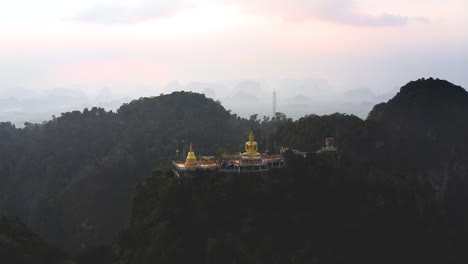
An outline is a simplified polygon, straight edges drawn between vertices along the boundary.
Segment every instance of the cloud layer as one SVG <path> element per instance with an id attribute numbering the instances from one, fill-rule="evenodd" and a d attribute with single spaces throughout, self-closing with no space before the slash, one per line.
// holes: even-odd
<path id="1" fill-rule="evenodd" d="M 410 21 L 428 22 L 428 19 L 423 17 L 413 17 L 385 12 L 380 14 L 369 14 L 362 11 L 358 11 L 359 5 L 353 0 L 228 0 L 208 1 L 178 0 L 143 0 L 132 6 L 126 5 L 121 1 L 115 1 L 105 4 L 100 4 L 87 8 L 72 18 L 73 20 L 92 23 L 105 24 L 131 24 L 149 20 L 153 20 L 172 15 L 180 11 L 205 5 L 212 5 L 215 1 L 217 5 L 233 5 L 253 14 L 265 16 L 279 16 L 290 22 L 301 22 L 316 19 L 347 25 L 376 27 L 383 26 L 401 26 L 406 24 Z"/>
<path id="2" fill-rule="evenodd" d="M 191 8 L 193 5 L 188 0 L 158 0 L 154 1 L 146 0 L 142 0 L 131 6 L 120 1 L 115 1 L 105 4 L 98 4 L 83 10 L 75 16 L 70 19 L 73 20 L 90 23 L 105 24 L 132 24 L 169 16 L 179 11 Z"/>
<path id="3" fill-rule="evenodd" d="M 318 19 L 335 23 L 357 26 L 368 26 L 372 27 L 381 26 L 400 26 L 406 24 L 414 18 L 401 15 L 388 13 L 376 14 L 369 14 L 359 10 L 358 4 L 353 0 L 291 0 L 287 1 L 283 0 L 242 0 L 244 6 L 251 11 L 267 15 L 282 16 L 286 21 L 299 22 L 314 19 Z M 428 21 L 428 19 L 419 17 L 417 20 Z M 226 0 L 232 3 L 238 3 L 239 1 Z"/>

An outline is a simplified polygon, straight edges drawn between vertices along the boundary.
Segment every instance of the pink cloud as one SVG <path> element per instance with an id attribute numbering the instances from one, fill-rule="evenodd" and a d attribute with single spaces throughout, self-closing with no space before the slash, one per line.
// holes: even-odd
<path id="1" fill-rule="evenodd" d="M 413 17 L 385 12 L 380 14 L 370 14 L 363 12 L 358 12 L 355 1 L 353 0 L 262 0 L 223 0 L 228 3 L 242 5 L 245 9 L 257 14 L 280 16 L 286 21 L 293 22 L 300 22 L 312 19 L 317 19 L 335 23 L 356 26 L 366 26 L 373 27 L 382 26 L 386 27 L 391 26 L 400 26 L 405 25 L 410 21 L 428 22 L 428 19 L 423 17 Z"/>
<path id="2" fill-rule="evenodd" d="M 73 17 L 67 19 L 86 23 L 107 24 L 135 24 L 151 20 L 158 19 L 170 16 L 180 11 L 192 8 L 193 4 L 188 0 L 157 0 L 159 1 L 142 0 L 137 6 L 129 7 L 117 2 L 96 5 L 84 10 Z"/>

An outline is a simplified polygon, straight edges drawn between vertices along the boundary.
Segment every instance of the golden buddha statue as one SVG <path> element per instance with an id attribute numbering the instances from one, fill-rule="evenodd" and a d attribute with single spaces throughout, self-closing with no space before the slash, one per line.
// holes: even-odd
<path id="1" fill-rule="evenodd" d="M 190 144 L 190 149 L 187 156 L 185 164 L 185 167 L 197 167 L 198 163 L 194 152 L 192 146 L 192 144 Z"/>
<path id="2" fill-rule="evenodd" d="M 251 128 L 249 136 L 249 142 L 248 140 L 245 144 L 245 148 L 246 152 L 243 153 L 243 157 L 250 158 L 248 159 L 252 159 L 255 157 L 259 157 L 260 155 L 261 154 L 257 152 L 258 150 L 258 146 L 257 142 L 254 141 L 254 136 Z"/>

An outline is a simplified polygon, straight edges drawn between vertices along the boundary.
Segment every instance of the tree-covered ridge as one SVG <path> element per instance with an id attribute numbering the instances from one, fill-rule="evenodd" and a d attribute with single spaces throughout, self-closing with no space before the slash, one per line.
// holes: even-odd
<path id="1" fill-rule="evenodd" d="M 61 263 L 65 258 L 65 254 L 63 253 L 57 248 L 49 244 L 43 240 L 37 235 L 31 232 L 25 225 L 20 222 L 18 218 L 12 217 L 0 217 L 0 260 L 4 263 L 27 264 L 48 264 Z"/>
<path id="2" fill-rule="evenodd" d="M 236 260 L 241 262 L 280 263 L 340 263 L 346 260 L 336 255 L 360 257 L 359 246 L 372 248 L 376 253 L 367 260 L 380 260 L 376 254 L 388 254 L 397 244 L 404 253 L 414 242 L 446 257 L 463 252 L 466 236 L 462 231 L 467 220 L 466 196 L 468 169 L 466 113 L 463 99 L 467 93 L 444 81 L 428 79 L 407 84 L 393 100 L 374 109 L 366 121 L 345 113 L 322 116 L 310 115 L 295 121 L 278 112 L 274 118 L 253 116 L 248 120 L 240 118 L 226 110 L 218 103 L 200 94 L 183 92 L 136 100 L 123 106 L 115 113 L 98 108 L 68 113 L 40 125 L 30 124 L 20 130 L 7 123 L 0 124 L 0 214 L 17 215 L 42 236 L 67 248 L 73 248 L 110 242 L 132 213 L 130 225 L 119 235 L 113 246 L 119 261 L 126 263 L 143 263 L 150 260 L 182 260 L 192 262 Z M 323 144 L 326 137 L 335 137 L 339 152 L 335 155 L 313 156 L 307 160 L 290 159 L 287 170 L 273 172 L 267 176 L 244 175 L 229 177 L 218 175 L 201 175 L 194 181 L 178 185 L 168 173 L 157 173 L 134 191 L 134 187 L 150 175 L 153 169 L 165 169 L 176 156 L 176 149 L 180 150 L 179 159 L 184 147 L 193 141 L 197 155 L 219 154 L 223 151 L 242 151 L 251 121 L 261 152 L 285 146 L 314 153 Z M 109 259 L 110 250 L 106 247 L 86 249 L 76 257 L 86 263 L 93 259 Z M 193 260 L 184 259 L 178 248 L 186 249 Z M 360 235 L 366 238 L 361 245 L 352 240 Z M 297 236 L 299 241 L 284 243 L 284 239 Z M 379 248 L 371 240 L 385 244 L 389 248 Z M 414 229 L 414 236 L 404 236 Z M 436 92 L 426 92 L 431 86 Z M 437 236 L 445 239 L 434 240 Z"/>
<path id="3" fill-rule="evenodd" d="M 435 79 L 422 79 L 410 82 L 401 88 L 399 93 L 393 98 L 386 103 L 382 103 L 376 106 L 369 114 L 368 120 L 379 120 L 386 124 L 391 133 L 397 133 L 403 137 L 430 137 L 437 140 L 452 141 L 468 128 L 468 122 L 465 122 L 468 111 L 468 92 L 461 87 L 443 80 Z"/>
<path id="4" fill-rule="evenodd" d="M 379 124 L 381 133 L 386 144 L 385 153 L 389 153 L 393 156 L 396 164 L 410 161 L 416 167 L 422 167 L 436 165 L 442 163 L 447 164 L 456 161 L 460 162 L 464 160 L 468 146 L 467 136 L 468 132 L 468 92 L 462 88 L 443 80 L 429 78 L 411 82 L 402 87 L 399 93 L 386 103 L 376 105 L 369 115 L 368 120 Z M 405 151 L 400 151 L 403 146 Z M 384 153 L 378 153 L 381 157 Z"/>
<path id="5" fill-rule="evenodd" d="M 273 143 L 265 132 L 276 126 L 279 144 L 312 151 L 323 142 L 323 137 L 335 136 L 340 150 L 337 154 L 311 155 L 306 160 L 289 154 L 287 169 L 257 175 L 253 174 L 230 176 L 219 174 L 200 174 L 193 180 L 178 183 L 169 173 L 157 172 L 137 189 L 130 223 L 120 234 L 113 247 L 117 263 L 140 263 L 153 262 L 176 263 L 182 262 L 203 263 L 465 263 L 468 258 L 466 244 L 467 200 L 468 176 L 468 128 L 460 122 L 468 117 L 468 113 L 464 112 L 466 92 L 444 81 L 429 79 L 407 84 L 398 95 L 383 107 L 378 105 L 367 120 L 341 114 L 325 116 L 309 116 L 296 121 L 285 119 L 276 124 L 254 117 L 268 145 Z M 383 112 L 378 119 L 373 117 L 380 106 Z"/>
<path id="6" fill-rule="evenodd" d="M 72 248 L 87 244 L 109 242 L 117 231 L 125 222 L 130 211 L 130 203 L 134 186 L 150 173 L 153 168 L 170 166 L 170 161 L 174 159 L 178 147 L 182 156 L 183 148 L 193 141 L 198 154 L 211 154 L 221 147 L 237 150 L 244 142 L 240 139 L 247 136 L 248 121 L 232 115 L 218 103 L 202 95 L 188 92 L 179 92 L 172 94 L 149 98 L 141 98 L 123 106 L 115 113 L 96 108 L 66 113 L 43 124 L 27 124 L 25 128 L 19 130 L 7 122 L 0 125 L 0 153 L 3 158 L 0 161 L 1 181 L 0 214 L 18 215 L 34 230 L 48 239 Z"/>
<path id="7" fill-rule="evenodd" d="M 288 168 L 272 171 L 267 174 L 251 174 L 231 175 L 211 173 L 199 173 L 195 179 L 179 182 L 168 172 L 157 171 L 141 185 L 137 187 L 130 223 L 119 235 L 114 244 L 115 263 L 324 263 L 438 263 L 439 257 L 445 254 L 439 244 L 441 235 L 446 233 L 442 205 L 431 201 L 430 186 L 402 181 L 388 182 L 396 173 L 343 157 L 339 160 L 324 156 L 317 156 L 306 159 L 296 157 L 291 153 L 287 155 Z M 418 200 L 425 200 L 424 204 L 418 204 Z"/>
<path id="8" fill-rule="evenodd" d="M 362 136 L 364 125 L 364 121 L 355 116 L 337 113 L 336 114 L 320 116 L 312 115 L 301 118 L 294 122 L 285 123 L 279 126 L 277 132 L 277 137 L 281 145 L 310 152 L 314 152 L 322 146 L 324 145 L 324 139 L 328 137 L 332 137 L 337 139 L 336 144 L 348 151 L 352 151 L 352 142 L 358 141 Z"/>

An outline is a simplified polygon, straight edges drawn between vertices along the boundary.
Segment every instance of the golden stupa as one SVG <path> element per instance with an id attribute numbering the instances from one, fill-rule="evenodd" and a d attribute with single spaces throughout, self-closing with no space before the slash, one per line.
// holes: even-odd
<path id="1" fill-rule="evenodd" d="M 190 149 L 187 156 L 185 164 L 185 167 L 197 167 L 198 164 L 197 159 L 193 150 L 192 144 L 190 144 Z"/>
<path id="2" fill-rule="evenodd" d="M 260 156 L 260 153 L 258 153 L 258 145 L 256 141 L 254 141 L 254 135 L 252 129 L 252 125 L 250 129 L 249 139 L 250 140 L 245 143 L 245 148 L 246 152 L 244 152 L 242 156 L 245 158 L 251 159 L 251 160 L 255 158 Z"/>

